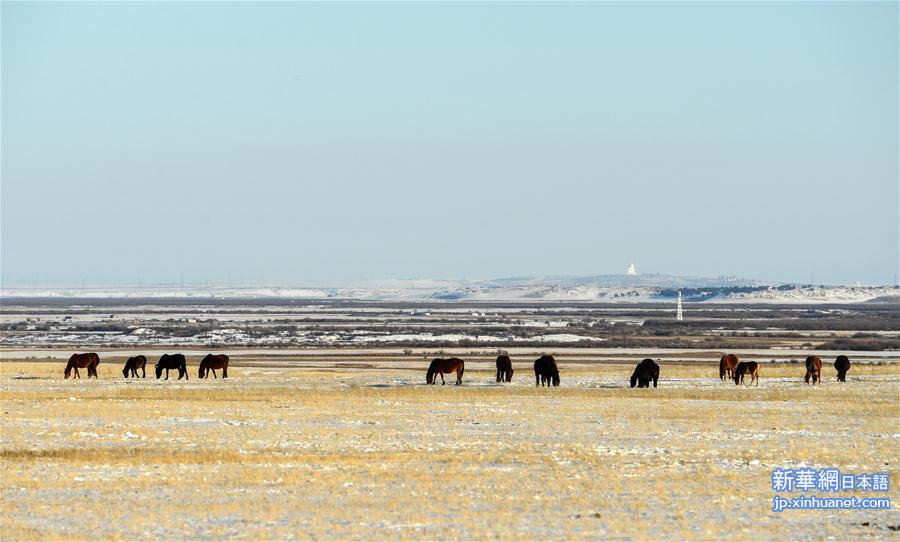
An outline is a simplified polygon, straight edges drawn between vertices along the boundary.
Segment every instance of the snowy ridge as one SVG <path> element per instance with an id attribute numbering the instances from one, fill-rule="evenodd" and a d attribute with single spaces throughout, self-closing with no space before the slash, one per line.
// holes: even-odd
<path id="1" fill-rule="evenodd" d="M 151 299 L 175 298 L 219 299 L 335 299 L 381 301 L 503 301 L 530 302 L 553 301 L 620 303 L 659 302 L 673 301 L 678 291 L 682 291 L 686 302 L 741 303 L 859 303 L 882 298 L 896 302 L 900 295 L 900 288 L 887 286 L 820 286 L 778 285 L 733 277 L 701 278 L 664 275 L 601 275 L 586 277 L 524 277 L 488 280 L 387 279 L 331 286 L 308 287 L 274 286 L 179 286 L 68 288 L 0 288 L 0 298 Z"/>
<path id="2" fill-rule="evenodd" d="M 731 303 L 738 303 L 742 302 L 755 303 L 852 303 L 872 301 L 883 297 L 885 302 L 900 303 L 900 288 L 887 286 L 877 287 L 851 286 L 805 286 L 789 290 L 783 290 L 773 287 L 762 290 L 744 293 L 734 293 L 727 296 L 723 299 L 717 299 L 713 301 L 725 301 Z"/>

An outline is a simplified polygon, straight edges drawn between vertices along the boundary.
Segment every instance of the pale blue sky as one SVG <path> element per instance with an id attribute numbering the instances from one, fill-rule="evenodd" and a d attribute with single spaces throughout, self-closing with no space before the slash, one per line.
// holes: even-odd
<path id="1" fill-rule="evenodd" d="M 898 178 L 898 3 L 437 4 L 168 3 L 28 4 L 2 2 L 2 283 L 110 284 L 191 281 L 305 282 L 382 277 L 482 278 L 550 274 L 583 275 L 621 272 L 632 257 L 641 271 L 704 276 L 731 275 L 790 282 L 892 283 L 898 270 L 900 188 Z"/>

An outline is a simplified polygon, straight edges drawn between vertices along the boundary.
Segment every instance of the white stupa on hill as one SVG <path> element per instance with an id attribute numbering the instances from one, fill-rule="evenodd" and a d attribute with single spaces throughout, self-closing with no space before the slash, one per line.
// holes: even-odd
<path id="1" fill-rule="evenodd" d="M 636 267 L 633 261 L 631 261 L 627 269 L 626 274 L 626 275 L 631 276 L 636 276 L 637 274 Z"/>

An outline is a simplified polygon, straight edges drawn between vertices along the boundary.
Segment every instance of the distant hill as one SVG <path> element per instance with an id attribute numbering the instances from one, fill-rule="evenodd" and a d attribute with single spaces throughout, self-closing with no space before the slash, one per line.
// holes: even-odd
<path id="1" fill-rule="evenodd" d="M 0 293 L 3 298 L 21 297 L 38 298 L 115 298 L 282 299 L 336 299 L 382 301 L 482 301 L 486 302 L 503 301 L 533 302 L 554 301 L 621 303 L 650 302 L 673 302 L 680 291 L 685 302 L 766 303 L 848 303 L 871 302 L 896 303 L 900 298 L 900 287 L 822 286 L 766 283 L 758 280 L 730 277 L 703 278 L 653 274 L 635 276 L 617 274 L 580 277 L 553 276 L 535 277 L 520 277 L 484 280 L 387 279 L 325 286 L 240 286 L 185 286 L 66 288 L 3 288 Z"/>
<path id="2" fill-rule="evenodd" d="M 479 281 L 480 285 L 501 287 L 547 285 L 551 284 L 559 286 L 592 286 L 612 288 L 642 287 L 647 288 L 669 288 L 755 286 L 761 286 L 769 284 L 762 281 L 733 277 L 718 277 L 714 278 L 688 277 L 659 274 L 628 275 L 624 274 L 601 275 L 580 277 L 554 276 L 532 277 L 525 277 Z"/>

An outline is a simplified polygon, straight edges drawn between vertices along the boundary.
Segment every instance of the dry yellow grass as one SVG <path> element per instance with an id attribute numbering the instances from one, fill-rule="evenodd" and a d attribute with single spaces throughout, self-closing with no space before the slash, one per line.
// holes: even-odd
<path id="1" fill-rule="evenodd" d="M 632 365 L 564 367 L 562 388 L 536 390 L 528 370 L 518 370 L 512 385 L 495 386 L 489 371 L 466 371 L 466 386 L 424 387 L 422 371 L 321 370 L 234 368 L 228 380 L 159 381 L 151 379 L 126 382 L 108 367 L 99 380 L 63 381 L 59 364 L 0 362 L 0 387 L 3 415 L 0 454 L 2 480 L 0 537 L 4 540 L 48 539 L 185 539 L 230 537 L 253 539 L 329 538 L 346 539 L 555 539 L 630 538 L 634 539 L 890 538 L 900 518 L 892 511 L 771 511 L 770 473 L 774 467 L 838 467 L 853 473 L 890 472 L 898 457 L 900 367 L 855 365 L 846 384 L 835 383 L 832 369 L 821 387 L 802 385 L 802 367 L 795 364 L 764 364 L 758 389 L 718 381 L 711 366 L 664 365 L 660 389 L 626 389 Z M 890 497 L 900 479 L 892 473 Z"/>

